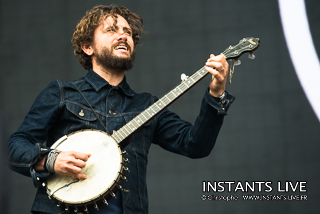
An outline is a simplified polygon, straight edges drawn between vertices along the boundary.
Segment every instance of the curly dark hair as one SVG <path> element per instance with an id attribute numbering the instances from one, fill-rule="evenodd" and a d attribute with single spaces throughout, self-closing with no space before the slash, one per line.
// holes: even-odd
<path id="1" fill-rule="evenodd" d="M 114 25 L 118 24 L 117 23 L 117 15 L 122 16 L 128 23 L 132 30 L 132 35 L 133 41 L 135 46 L 138 46 L 140 41 L 140 37 L 142 33 L 147 33 L 143 28 L 143 21 L 142 17 L 136 14 L 125 7 L 121 6 L 111 5 L 110 6 L 98 5 L 87 11 L 85 16 L 80 20 L 75 29 L 73 35 L 72 40 L 72 44 L 74 48 L 74 52 L 75 56 L 79 59 L 80 64 L 87 70 L 92 69 L 92 61 L 91 56 L 88 56 L 81 48 L 83 44 L 87 45 L 91 45 L 93 42 L 95 29 L 101 24 L 106 17 L 112 16 L 114 20 Z"/>

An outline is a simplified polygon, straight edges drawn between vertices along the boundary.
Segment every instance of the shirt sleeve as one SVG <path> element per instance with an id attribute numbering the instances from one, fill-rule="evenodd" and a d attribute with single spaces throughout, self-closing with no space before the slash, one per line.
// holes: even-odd
<path id="1" fill-rule="evenodd" d="M 226 92 L 225 101 L 223 105 L 219 103 L 217 99 L 213 97 L 209 94 L 209 90 L 207 90 L 202 100 L 200 111 L 193 125 L 186 121 L 180 119 L 178 115 L 168 110 L 163 111 L 157 118 L 157 124 L 156 133 L 154 139 L 154 143 L 169 151 L 192 158 L 201 158 L 209 155 L 214 146 L 221 127 L 223 123 L 224 116 L 227 115 L 227 111 L 235 98 L 234 96 Z"/>
<path id="2" fill-rule="evenodd" d="M 36 186 L 41 180 L 41 178 L 49 176 L 47 172 L 38 173 L 33 169 L 33 165 L 40 159 L 44 157 L 50 150 L 50 148 L 45 146 L 48 130 L 53 126 L 54 122 L 58 116 L 58 113 L 60 101 L 60 93 L 58 81 L 56 81 L 51 83 L 39 94 L 25 118 L 18 130 L 10 136 L 7 147 L 8 151 L 9 165 L 10 168 L 15 171 L 26 176 L 31 176 Z"/>

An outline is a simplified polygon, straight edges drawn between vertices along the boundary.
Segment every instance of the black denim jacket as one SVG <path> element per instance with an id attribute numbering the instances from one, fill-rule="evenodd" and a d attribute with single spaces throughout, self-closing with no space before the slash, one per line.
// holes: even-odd
<path id="1" fill-rule="evenodd" d="M 156 101 L 156 97 L 148 93 L 136 93 L 130 88 L 125 79 L 116 87 L 112 86 L 93 71 L 89 71 L 85 77 L 72 81 L 80 90 L 92 106 L 94 110 L 107 129 L 105 130 L 81 95 L 70 82 L 57 80 L 51 83 L 38 96 L 17 132 L 11 135 L 8 145 L 9 159 L 11 169 L 26 176 L 31 176 L 38 191 L 32 210 L 50 213 L 61 213 L 64 208 L 58 208 L 55 203 L 49 200 L 42 184 L 50 174 L 46 172 L 37 173 L 33 168 L 34 163 L 48 153 L 52 144 L 61 137 L 82 129 L 96 129 L 105 131 L 109 134 L 120 128 Z M 207 89 L 203 99 L 199 115 L 193 125 L 183 120 L 176 114 L 166 109 L 159 114 L 132 135 L 130 143 L 125 149 L 128 153 L 127 158 L 131 161 L 127 164 L 130 171 L 127 175 L 128 182 L 123 183 L 124 191 L 121 191 L 123 208 L 124 213 L 148 213 L 148 203 L 146 181 L 147 156 L 151 143 L 156 144 L 169 151 L 193 158 L 201 158 L 209 155 L 214 145 L 227 110 L 235 98 L 227 92 L 227 101 L 223 107 L 209 94 Z M 80 111 L 84 114 L 79 115 Z"/>

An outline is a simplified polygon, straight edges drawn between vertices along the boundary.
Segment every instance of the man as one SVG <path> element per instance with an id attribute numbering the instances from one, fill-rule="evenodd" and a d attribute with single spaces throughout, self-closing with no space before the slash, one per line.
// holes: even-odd
<path id="1" fill-rule="evenodd" d="M 89 70 L 87 76 L 71 82 L 55 81 L 42 91 L 34 103 L 18 131 L 10 137 L 8 146 L 10 163 L 12 169 L 27 176 L 31 176 L 38 190 L 32 210 L 33 213 L 73 213 L 73 210 L 65 210 L 64 206 L 58 207 L 48 199 L 45 187 L 41 185 L 50 176 L 55 173 L 81 179 L 87 179 L 86 174 L 81 172 L 91 154 L 69 151 L 59 151 L 50 149 L 51 145 L 62 136 L 83 129 L 93 129 L 102 130 L 110 134 L 122 127 L 137 115 L 155 102 L 157 98 L 148 93 L 136 94 L 126 82 L 125 71 L 132 69 L 135 56 L 135 48 L 139 43 L 140 35 L 145 32 L 142 27 L 143 22 L 142 18 L 124 7 L 110 6 L 96 6 L 87 12 L 77 25 L 72 40 L 75 54 L 84 68 Z M 153 118 L 130 137 L 130 142 L 125 148 L 129 161 L 127 165 L 130 170 L 126 175 L 128 181 L 122 183 L 123 191 L 116 191 L 116 197 L 108 201 L 109 205 L 100 205 L 98 211 L 91 207 L 88 213 L 148 213 L 148 202 L 146 186 L 146 175 L 147 155 L 151 143 L 157 144 L 167 150 L 193 158 L 200 158 L 209 155 L 214 145 L 227 110 L 235 97 L 225 92 L 228 64 L 222 55 L 218 56 L 211 55 L 206 63 L 208 72 L 212 74 L 212 79 L 203 99 L 200 112 L 194 125 L 180 119 L 175 113 L 165 110 Z"/>

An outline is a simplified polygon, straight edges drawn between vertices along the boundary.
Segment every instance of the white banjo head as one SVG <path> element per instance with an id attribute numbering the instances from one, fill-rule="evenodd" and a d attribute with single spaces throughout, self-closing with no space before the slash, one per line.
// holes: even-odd
<path id="1" fill-rule="evenodd" d="M 82 130 L 64 137 L 57 141 L 51 148 L 60 150 L 61 151 L 73 151 L 87 153 L 91 154 L 91 156 L 86 163 L 86 166 L 81 173 L 87 175 L 87 179 L 83 180 L 79 180 L 69 176 L 55 174 L 48 178 L 47 183 L 47 189 L 48 195 L 67 205 L 80 205 L 87 204 L 96 200 L 104 196 L 106 192 L 111 191 L 115 184 L 121 176 L 123 166 L 122 163 L 122 155 L 121 150 L 118 144 L 114 139 L 104 132 L 97 130 Z"/>

